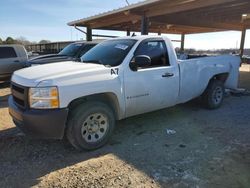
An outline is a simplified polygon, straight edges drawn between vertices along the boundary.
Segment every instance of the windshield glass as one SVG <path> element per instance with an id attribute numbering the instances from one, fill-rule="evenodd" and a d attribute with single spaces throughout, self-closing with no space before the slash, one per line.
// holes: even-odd
<path id="1" fill-rule="evenodd" d="M 71 57 L 76 55 L 80 48 L 81 48 L 82 44 L 80 43 L 74 43 L 76 44 L 71 44 L 66 46 L 60 53 L 59 51 L 59 55 L 62 55 L 71 56 Z"/>
<path id="2" fill-rule="evenodd" d="M 81 57 L 81 61 L 87 63 L 91 63 L 102 64 L 106 66 L 116 66 L 120 65 L 130 50 L 136 42 L 136 40 L 132 39 L 116 39 L 118 40 L 113 40 L 105 41 L 99 44 L 93 48 Z"/>

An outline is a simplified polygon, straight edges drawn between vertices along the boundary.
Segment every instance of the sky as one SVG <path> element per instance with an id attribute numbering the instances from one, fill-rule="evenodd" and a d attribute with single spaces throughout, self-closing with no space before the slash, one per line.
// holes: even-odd
<path id="1" fill-rule="evenodd" d="M 79 19 L 91 16 L 104 12 L 125 6 L 127 5 L 125 0 L 109 0 L 104 2 L 104 0 L 1 0 L 0 11 L 0 38 L 4 40 L 9 36 L 14 37 L 12 38 L 24 37 L 29 40 L 38 42 L 43 39 L 54 41 L 64 41 L 85 39 L 84 34 L 67 25 L 68 22 Z M 239 48 L 241 33 L 233 31 L 224 32 L 200 34 L 186 35 L 185 48 L 206 49 Z M 94 30 L 93 34 L 104 34 L 125 36 L 125 32 L 106 31 Z M 250 30 L 247 31 L 245 48 L 250 48 Z M 166 35 L 171 39 L 180 39 L 180 35 Z M 128 0 L 130 4 L 138 2 L 141 0 Z M 176 47 L 180 45 L 179 43 L 173 43 Z"/>

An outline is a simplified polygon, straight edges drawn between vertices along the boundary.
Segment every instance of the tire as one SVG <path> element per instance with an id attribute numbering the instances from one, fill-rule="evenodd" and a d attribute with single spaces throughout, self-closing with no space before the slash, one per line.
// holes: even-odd
<path id="1" fill-rule="evenodd" d="M 97 149 L 101 147 L 106 144 L 114 129 L 115 125 L 115 119 L 113 110 L 109 106 L 104 103 L 100 102 L 87 102 L 77 106 L 71 112 L 68 119 L 66 133 L 67 140 L 69 141 L 72 146 L 79 150 L 92 150 Z"/>
<path id="2" fill-rule="evenodd" d="M 206 108 L 211 109 L 215 109 L 219 108 L 222 104 L 223 103 L 225 90 L 223 82 L 222 82 L 218 80 L 211 80 L 208 85 L 206 89 L 202 95 L 201 98 L 202 98 L 202 102 Z"/>

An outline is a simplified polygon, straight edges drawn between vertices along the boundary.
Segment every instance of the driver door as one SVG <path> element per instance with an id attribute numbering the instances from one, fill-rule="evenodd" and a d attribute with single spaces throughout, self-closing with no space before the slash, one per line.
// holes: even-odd
<path id="1" fill-rule="evenodd" d="M 124 75 L 125 86 L 126 110 L 126 117 L 152 111 L 174 105 L 177 99 L 179 90 L 179 77 L 178 66 L 170 64 L 168 54 L 167 48 L 164 40 L 158 40 L 148 40 L 144 41 L 139 45 L 134 54 L 134 57 L 141 55 L 148 55 L 151 59 L 151 65 L 146 67 L 138 67 L 138 71 L 132 71 L 130 67 Z"/>

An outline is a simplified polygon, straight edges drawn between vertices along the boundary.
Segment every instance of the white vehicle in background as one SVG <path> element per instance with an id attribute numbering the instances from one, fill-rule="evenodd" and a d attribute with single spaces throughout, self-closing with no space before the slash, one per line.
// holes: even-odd
<path id="1" fill-rule="evenodd" d="M 10 80 L 10 78 L 13 72 L 15 71 L 23 68 L 28 59 L 28 56 L 24 46 L 20 45 L 0 45 L 0 81 L 6 81 Z"/>
<path id="2" fill-rule="evenodd" d="M 180 104 L 200 96 L 205 106 L 210 109 L 215 109 L 221 106 L 224 96 L 224 88 L 236 89 L 238 82 L 240 58 L 236 56 L 223 56 L 199 58 L 181 61 L 177 59 L 175 51 L 169 39 L 161 37 L 139 36 L 113 39 L 102 42 L 82 56 L 82 62 L 67 62 L 44 65 L 29 68 L 15 72 L 12 78 L 12 95 L 9 99 L 9 111 L 16 125 L 26 133 L 41 138 L 50 138 L 61 139 L 65 136 L 75 148 L 89 150 L 99 148 L 105 144 L 113 131 L 116 121 L 132 116 Z"/>

